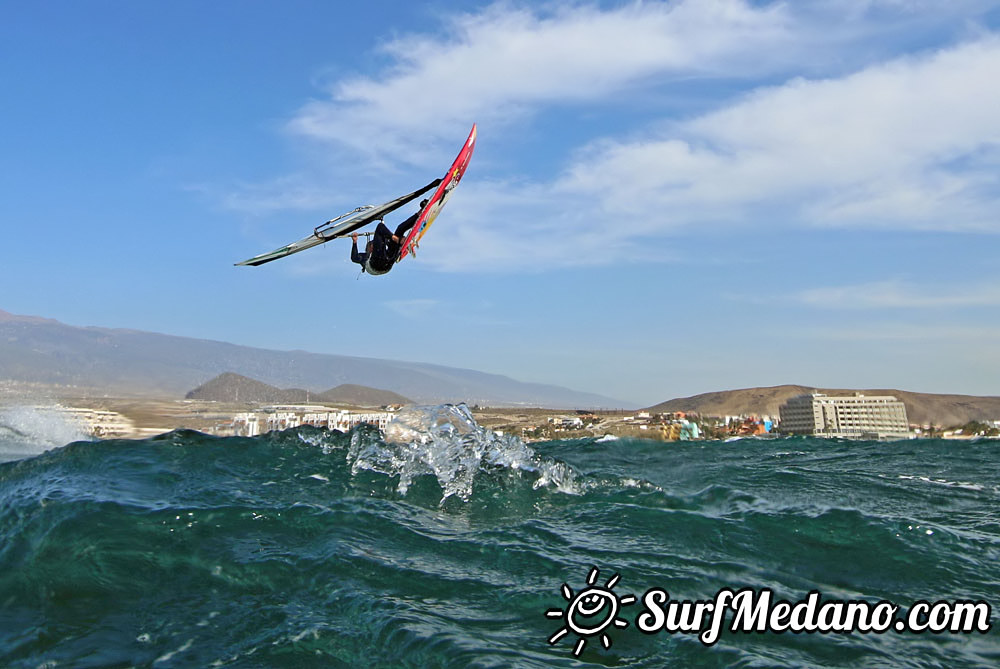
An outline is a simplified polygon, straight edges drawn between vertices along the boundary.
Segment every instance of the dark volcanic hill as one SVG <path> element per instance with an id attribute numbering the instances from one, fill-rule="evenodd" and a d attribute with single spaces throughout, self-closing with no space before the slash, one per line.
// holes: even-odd
<path id="1" fill-rule="evenodd" d="M 412 400 L 393 392 L 354 384 L 342 384 L 336 387 L 321 393 L 318 397 L 327 402 L 339 404 L 349 404 L 364 407 L 373 407 L 394 404 L 413 404 Z"/>
<path id="2" fill-rule="evenodd" d="M 731 415 L 760 414 L 777 416 L 781 405 L 793 396 L 816 392 L 831 395 L 848 395 L 858 392 L 867 395 L 893 395 L 905 403 L 909 423 L 945 426 L 961 425 L 973 420 L 1000 420 L 1000 397 L 918 393 L 891 389 L 826 389 L 795 385 L 754 388 L 706 393 L 685 398 L 672 399 L 649 408 L 650 412 L 690 411 L 706 415 Z"/>
<path id="3" fill-rule="evenodd" d="M 274 404 L 295 403 L 304 403 L 309 401 L 309 392 L 299 389 L 282 389 L 235 373 L 227 372 L 216 377 L 185 394 L 186 399 L 193 399 L 237 403 L 241 402 Z"/>
<path id="4" fill-rule="evenodd" d="M 235 403 L 244 402 L 270 404 L 330 403 L 367 407 L 381 406 L 391 404 L 412 404 L 411 400 L 401 395 L 388 391 L 352 384 L 345 384 L 321 393 L 310 392 L 302 389 L 283 389 L 243 376 L 227 371 L 186 394 L 186 399 L 193 399 Z"/>

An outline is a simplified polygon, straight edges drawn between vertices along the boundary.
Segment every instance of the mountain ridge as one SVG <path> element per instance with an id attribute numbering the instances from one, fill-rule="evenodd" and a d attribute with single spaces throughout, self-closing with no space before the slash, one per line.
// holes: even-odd
<path id="1" fill-rule="evenodd" d="M 432 364 L 295 351 L 277 351 L 223 342 L 134 330 L 74 326 L 35 316 L 19 316 L 0 310 L 0 377 L 15 381 L 95 388 L 127 394 L 179 397 L 223 373 L 231 371 L 279 388 L 297 388 L 319 393 L 346 384 L 387 390 L 421 403 L 463 402 L 499 406 L 543 406 L 555 408 L 633 408 L 635 404 L 597 394 L 546 384 L 523 382 L 502 375 Z"/>

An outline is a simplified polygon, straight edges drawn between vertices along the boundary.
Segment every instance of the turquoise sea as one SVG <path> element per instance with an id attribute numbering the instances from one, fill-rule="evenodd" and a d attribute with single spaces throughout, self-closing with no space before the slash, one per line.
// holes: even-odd
<path id="1" fill-rule="evenodd" d="M 633 439 L 552 441 L 530 444 L 480 428 L 463 406 L 410 408 L 384 435 L 366 425 L 346 434 L 306 427 L 252 438 L 221 438 L 180 430 L 149 439 L 43 443 L 32 432 L 0 426 L 0 551 L 0 667 L 685 667 L 689 666 L 1000 667 L 1000 441 L 955 442 L 919 440 L 880 443 L 793 438 L 663 443 Z M 913 603 L 965 600 L 989 603 L 989 632 L 862 633 L 724 632 L 708 647 L 693 633 L 644 633 L 636 628 L 644 592 L 660 587 L 674 600 L 711 600 L 722 588 L 769 590 L 775 598 L 796 602 L 817 590 L 824 600 L 891 602 L 905 612 Z M 590 636 L 579 618 L 572 630 L 569 602 L 590 585 L 615 595 L 619 623 Z"/>

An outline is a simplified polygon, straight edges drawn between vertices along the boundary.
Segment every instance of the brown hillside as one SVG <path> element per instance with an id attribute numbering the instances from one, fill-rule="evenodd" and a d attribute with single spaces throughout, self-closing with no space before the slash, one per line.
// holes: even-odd
<path id="1" fill-rule="evenodd" d="M 373 407 L 394 404 L 411 404 L 412 400 L 393 392 L 354 384 L 342 384 L 316 396 L 316 398 L 326 402 L 341 404 L 347 404 L 365 407 Z"/>
<path id="2" fill-rule="evenodd" d="M 670 400 L 648 408 L 652 412 L 690 411 L 706 415 L 726 415 L 763 414 L 777 416 L 781 405 L 791 397 L 802 394 L 816 392 L 832 395 L 848 395 L 858 392 L 868 395 L 893 395 L 905 403 L 909 422 L 917 424 L 930 423 L 941 426 L 961 425 L 973 420 L 1000 420 L 1000 397 L 918 393 L 889 389 L 827 389 L 795 385 L 778 386 L 714 392 Z"/>
<path id="3" fill-rule="evenodd" d="M 225 372 L 186 394 L 186 399 L 194 399 L 238 403 L 242 402 L 278 404 L 287 403 L 303 403 L 307 401 L 309 394 L 306 390 L 294 389 L 282 389 L 230 372 Z"/>

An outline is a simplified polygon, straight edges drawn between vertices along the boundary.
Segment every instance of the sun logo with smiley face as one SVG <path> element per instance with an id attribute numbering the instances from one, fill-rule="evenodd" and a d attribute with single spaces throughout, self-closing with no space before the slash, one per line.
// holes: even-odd
<path id="1" fill-rule="evenodd" d="M 548 609 L 545 614 L 547 618 L 563 618 L 564 626 L 557 630 L 548 640 L 549 645 L 554 645 L 564 636 L 571 632 L 575 633 L 578 638 L 573 650 L 574 657 L 579 657 L 586 645 L 587 639 L 598 636 L 604 648 L 608 649 L 611 645 L 611 639 L 604 631 L 610 627 L 627 628 L 628 621 L 616 617 L 622 606 L 632 604 L 637 600 L 634 595 L 619 596 L 612 590 L 619 580 L 620 574 L 615 574 L 602 586 L 596 584 L 599 574 L 598 567 L 593 567 L 587 577 L 587 587 L 575 594 L 565 582 L 561 588 L 561 593 L 568 603 L 565 609 Z"/>

